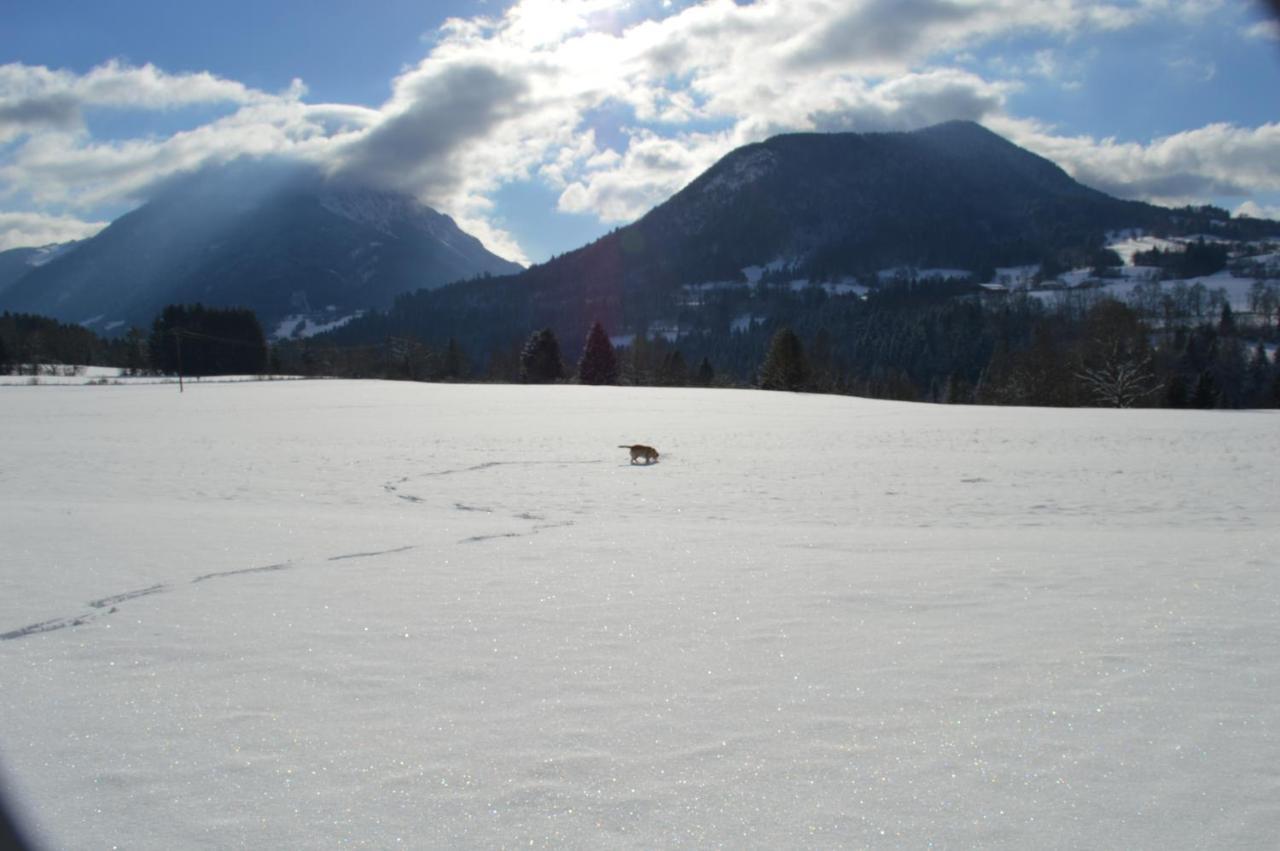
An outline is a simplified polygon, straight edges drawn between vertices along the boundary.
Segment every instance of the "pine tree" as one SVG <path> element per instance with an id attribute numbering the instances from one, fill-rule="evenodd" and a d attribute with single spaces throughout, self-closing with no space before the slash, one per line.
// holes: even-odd
<path id="1" fill-rule="evenodd" d="M 579 381 L 584 384 L 595 385 L 612 385 L 618 383 L 619 371 L 616 354 L 609 338 L 600 322 L 596 321 L 590 329 L 578 367 Z"/>
<path id="2" fill-rule="evenodd" d="M 760 372 L 760 386 L 764 389 L 799 391 L 805 388 L 808 378 L 808 367 L 800 340 L 796 334 L 788 327 L 784 327 L 775 334 L 772 340 L 770 349 Z"/>
<path id="3" fill-rule="evenodd" d="M 532 334 L 521 353 L 521 381 L 527 383 L 548 383 L 560 380 L 564 373 L 558 341 L 549 327 Z"/>
<path id="4" fill-rule="evenodd" d="M 685 386 L 688 382 L 688 370 L 682 354 L 677 348 L 665 356 L 660 367 L 658 383 L 663 386 Z"/>
<path id="5" fill-rule="evenodd" d="M 1195 408 L 1207 409 L 1216 407 L 1219 395 L 1211 373 L 1207 370 L 1200 373 L 1191 401 L 1191 406 Z"/>
<path id="6" fill-rule="evenodd" d="M 1236 326 L 1233 312 L 1229 303 L 1224 301 L 1221 307 L 1220 316 L 1218 324 L 1218 333 L 1222 336 L 1233 336 L 1236 332 Z"/>
<path id="7" fill-rule="evenodd" d="M 467 371 L 467 367 L 465 355 L 456 339 L 451 337 L 448 342 L 442 357 L 441 368 L 441 377 L 448 381 L 455 381 L 464 378 Z"/>
<path id="8" fill-rule="evenodd" d="M 162 372 L 173 373 L 180 369 L 187 375 L 248 374 L 262 373 L 266 367 L 268 353 L 265 337 L 255 314 L 244 308 L 208 308 L 198 303 L 194 305 L 168 305 L 154 321 L 149 340 L 151 365 Z"/>
<path id="9" fill-rule="evenodd" d="M 624 383 L 634 386 L 642 386 L 650 383 L 649 367 L 652 345 L 643 331 L 636 335 L 627 350 L 622 369 Z"/>
<path id="10" fill-rule="evenodd" d="M 714 383 L 715 377 L 715 372 L 708 358 L 704 357 L 697 371 L 697 385 L 705 387 L 709 387 Z"/>
<path id="11" fill-rule="evenodd" d="M 1267 397 L 1269 394 L 1272 369 L 1263 342 L 1258 342 L 1248 365 L 1245 385 L 1244 400 L 1245 405 L 1251 407 L 1265 407 L 1268 403 Z"/>
<path id="12" fill-rule="evenodd" d="M 1170 408 L 1184 408 L 1188 406 L 1188 381 L 1182 373 L 1174 373 L 1169 380 L 1166 387 L 1165 400 L 1166 406 Z"/>

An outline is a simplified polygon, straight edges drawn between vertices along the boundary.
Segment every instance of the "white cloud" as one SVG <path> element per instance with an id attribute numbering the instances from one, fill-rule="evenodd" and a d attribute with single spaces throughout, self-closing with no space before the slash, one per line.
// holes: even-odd
<path id="1" fill-rule="evenodd" d="M 841 29 L 856 25 L 863 38 L 900 43 L 906 56 L 930 53 L 928 26 L 962 20 L 968 28 L 947 43 L 974 40 L 983 27 L 1005 31 L 1020 27 L 1061 31 L 1076 26 L 1112 26 L 1128 12 L 1105 4 L 1062 2 L 998 2 L 951 8 L 954 4 L 921 0 L 908 9 L 884 2 L 836 3 L 826 0 L 765 0 L 744 6 L 728 0 L 709 0 L 661 18 L 600 30 L 591 24 L 623 3 L 523 0 L 500 18 L 450 21 L 423 62 L 397 79 L 381 124 L 350 144 L 340 157 L 340 170 L 388 183 L 410 181 L 427 201 L 469 221 L 484 215 L 483 199 L 504 182 L 536 176 L 561 189 L 560 208 L 616 221 L 637 216 L 735 146 L 786 130 L 907 128 L 952 118 L 981 118 L 1001 106 L 1007 87 L 959 71 L 933 70 L 873 83 L 865 75 L 903 66 L 904 58 L 847 55 L 839 45 Z M 629 132 L 626 147 L 604 165 L 583 117 L 611 102 L 633 109 L 637 120 L 671 127 Z M 720 124 L 727 129 L 715 132 L 684 129 L 692 122 Z"/>
<path id="2" fill-rule="evenodd" d="M 592 212 L 605 222 L 623 222 L 636 218 L 677 191 L 736 145 L 730 133 L 706 134 L 685 134 L 672 138 L 662 137 L 646 129 L 632 132 L 625 154 L 599 157 L 582 178 L 567 185 L 559 197 L 558 208 L 566 212 Z"/>
<path id="3" fill-rule="evenodd" d="M 81 210 L 142 197 L 156 180 L 245 154 L 299 156 L 338 173 L 413 192 L 511 259 L 528 260 L 493 208 L 493 193 L 508 181 L 539 180 L 560 191 L 559 208 L 617 222 L 636 218 L 734 147 L 786 131 L 908 129 L 958 117 L 979 120 L 1061 163 L 1085 182 L 1132 197 L 1172 200 L 1274 185 L 1276 168 L 1262 146 L 1273 143 L 1274 125 L 1253 129 L 1214 125 L 1142 144 L 1066 136 L 1007 114 L 1020 75 L 1062 73 L 1080 52 L 1079 38 L 1155 20 L 1203 23 L 1221 4 L 1216 0 L 893 0 L 705 0 L 683 6 L 610 0 L 519 0 L 499 15 L 448 20 L 430 41 L 424 59 L 395 78 L 390 99 L 378 108 L 307 104 L 301 82 L 275 95 L 207 74 L 179 74 L 109 62 L 85 74 L 13 64 L 0 66 L 0 148 L 0 197 Z M 88 137 L 81 116 L 85 108 L 159 110 L 192 104 L 228 104 L 231 114 L 165 137 L 104 141 Z M 1004 81 L 939 64 L 951 56 L 1026 33 L 1053 40 L 1024 68 L 1006 67 Z M 618 137 L 596 132 L 595 116 L 631 113 L 635 125 Z"/>
<path id="4" fill-rule="evenodd" d="M 1060 136 L 1034 122 L 1001 118 L 991 121 L 991 126 L 1017 143 L 1054 161 L 1083 183 L 1117 196 L 1172 205 L 1203 202 L 1208 196 L 1248 197 L 1251 193 L 1280 191 L 1280 161 L 1275 152 L 1280 149 L 1280 123 L 1267 124 L 1252 129 L 1221 123 L 1158 138 L 1148 143 L 1128 142 L 1084 136 Z"/>
<path id="5" fill-rule="evenodd" d="M 0 212 L 0 251 L 20 247 L 34 247 L 88 238 L 94 235 L 106 226 L 107 222 L 82 221 L 73 217 L 53 215 L 35 212 Z"/>
<path id="6" fill-rule="evenodd" d="M 144 109 L 153 110 L 200 104 L 246 104 L 268 102 L 276 97 L 249 88 L 238 82 L 219 78 L 206 72 L 169 74 L 149 64 L 133 68 L 113 59 L 80 76 L 69 71 L 14 63 L 0 65 L 0 142 L 45 129 L 64 131 L 78 129 L 82 124 L 82 113 L 85 108 Z M 295 81 L 286 97 L 296 99 L 305 92 L 300 81 Z"/>
<path id="7" fill-rule="evenodd" d="M 1247 38 L 1273 41 L 1280 42 L 1280 20 L 1270 19 L 1256 22 L 1243 30 L 1243 35 Z"/>
<path id="8" fill-rule="evenodd" d="M 323 160 L 332 144 L 351 137 L 374 120 L 370 113 L 349 107 L 309 106 L 295 100 L 276 100 L 245 106 L 226 117 L 168 137 L 96 142 L 79 133 L 46 132 L 21 144 L 0 168 L 0 182 L 10 194 L 20 193 L 43 205 L 66 205 L 86 209 L 100 204 L 142 200 L 150 186 L 175 174 L 194 170 L 206 165 L 227 162 L 241 156 L 291 155 L 310 160 Z"/>
<path id="9" fill-rule="evenodd" d="M 1262 218 L 1280 221 L 1280 205 L 1262 205 L 1250 200 L 1239 205 L 1233 213 L 1235 216 L 1245 216 L 1253 218 Z"/>

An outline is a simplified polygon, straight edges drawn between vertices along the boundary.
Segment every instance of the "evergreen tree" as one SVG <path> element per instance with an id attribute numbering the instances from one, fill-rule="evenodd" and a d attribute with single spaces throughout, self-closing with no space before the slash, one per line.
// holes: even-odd
<path id="1" fill-rule="evenodd" d="M 954 371 L 948 375 L 944 389 L 942 401 L 948 404 L 967 404 L 971 402 L 973 397 L 973 389 L 959 373 Z"/>
<path id="2" fill-rule="evenodd" d="M 1166 386 L 1165 399 L 1166 406 L 1170 408 L 1184 408 L 1188 406 L 1188 383 L 1185 376 L 1180 373 L 1175 373 L 1170 378 Z"/>
<path id="3" fill-rule="evenodd" d="M 643 331 L 636 335 L 623 360 L 622 370 L 624 383 L 633 386 L 642 386 L 647 385 L 651 382 L 650 369 L 650 362 L 652 351 L 652 345 Z"/>
<path id="4" fill-rule="evenodd" d="M 1264 346 L 1260 341 L 1256 346 L 1248 365 L 1245 388 L 1245 396 L 1244 405 L 1251 407 L 1266 407 L 1269 403 L 1268 397 L 1270 388 L 1272 368 Z"/>
<path id="5" fill-rule="evenodd" d="M 1249 403 L 1245 400 L 1248 367 L 1246 351 L 1239 338 L 1233 337 L 1220 338 L 1212 371 L 1219 400 L 1219 407 L 1228 408 L 1239 408 Z"/>
<path id="6" fill-rule="evenodd" d="M 617 357 L 609 337 L 600 322 L 596 320 L 590 329 L 578 367 L 579 381 L 584 384 L 595 385 L 610 385 L 618 383 L 619 371 Z"/>
<path id="7" fill-rule="evenodd" d="M 484 376 L 487 381 L 507 383 L 521 381 L 521 362 L 522 346 L 518 340 L 513 340 L 504 345 L 496 346 L 490 351 L 488 365 Z"/>
<path id="8" fill-rule="evenodd" d="M 688 384 L 688 372 L 686 364 L 680 350 L 676 349 L 665 356 L 660 367 L 658 383 L 663 386 L 684 386 Z"/>
<path id="9" fill-rule="evenodd" d="M 796 334 L 788 327 L 783 327 L 774 336 L 764 363 L 760 371 L 759 382 L 762 389 L 799 391 L 805 388 L 808 378 L 808 367 L 800 340 Z"/>
<path id="10" fill-rule="evenodd" d="M 442 357 L 441 366 L 441 378 L 447 381 L 456 381 L 465 377 L 467 370 L 466 358 L 456 338 L 450 337 Z"/>
<path id="11" fill-rule="evenodd" d="M 563 379 L 564 372 L 558 340 L 549 327 L 530 335 L 521 354 L 521 380 L 525 383 L 550 383 Z"/>
<path id="12" fill-rule="evenodd" d="M 182 372 L 187 375 L 259 374 L 265 371 L 267 360 L 267 347 L 264 334 L 256 316 L 252 311 L 242 308 L 217 309 L 196 305 L 168 305 L 154 321 L 149 342 L 151 363 L 158 370 L 168 373 Z"/>
<path id="13" fill-rule="evenodd" d="M 5 343 L 2 337 L 0 339 L 0 374 L 4 374 L 8 372 L 9 363 L 10 357 Z"/>
<path id="14" fill-rule="evenodd" d="M 137 375 L 145 371 L 148 367 L 148 350 L 146 338 L 142 330 L 136 327 L 131 327 L 125 338 L 125 361 L 124 366 L 128 374 Z"/>
<path id="15" fill-rule="evenodd" d="M 1191 401 L 1191 406 L 1195 408 L 1208 409 L 1216 407 L 1218 400 L 1218 393 L 1211 373 L 1207 370 L 1200 373 Z"/>
<path id="16" fill-rule="evenodd" d="M 1234 318 L 1234 314 L 1229 303 L 1224 301 L 1221 306 L 1220 317 L 1218 325 L 1218 333 L 1222 336 L 1233 336 L 1236 332 L 1236 326 Z"/>
<path id="17" fill-rule="evenodd" d="M 715 372 L 708 358 L 704 357 L 697 371 L 697 385 L 704 387 L 709 387 L 714 383 L 715 377 Z"/>

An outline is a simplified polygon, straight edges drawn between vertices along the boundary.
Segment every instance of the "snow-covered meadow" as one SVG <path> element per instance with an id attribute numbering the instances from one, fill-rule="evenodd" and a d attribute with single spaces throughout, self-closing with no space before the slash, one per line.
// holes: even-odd
<path id="1" fill-rule="evenodd" d="M 993 409 L 728 390 L 483 386 L 320 381 L 228 384 L 0 388 L 0 682 L 0 766 L 27 825 L 48 848 L 533 847 L 1271 847 L 1280 832 L 1280 501 L 1276 412 Z M 660 463 L 631 467 L 619 443 L 655 444 Z"/>

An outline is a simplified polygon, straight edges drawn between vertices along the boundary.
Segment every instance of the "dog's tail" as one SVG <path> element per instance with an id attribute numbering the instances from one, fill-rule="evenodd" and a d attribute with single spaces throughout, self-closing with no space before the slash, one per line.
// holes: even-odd
<path id="1" fill-rule="evenodd" d="M 631 445 L 619 445 L 618 448 L 622 448 L 631 449 L 634 447 Z"/>

